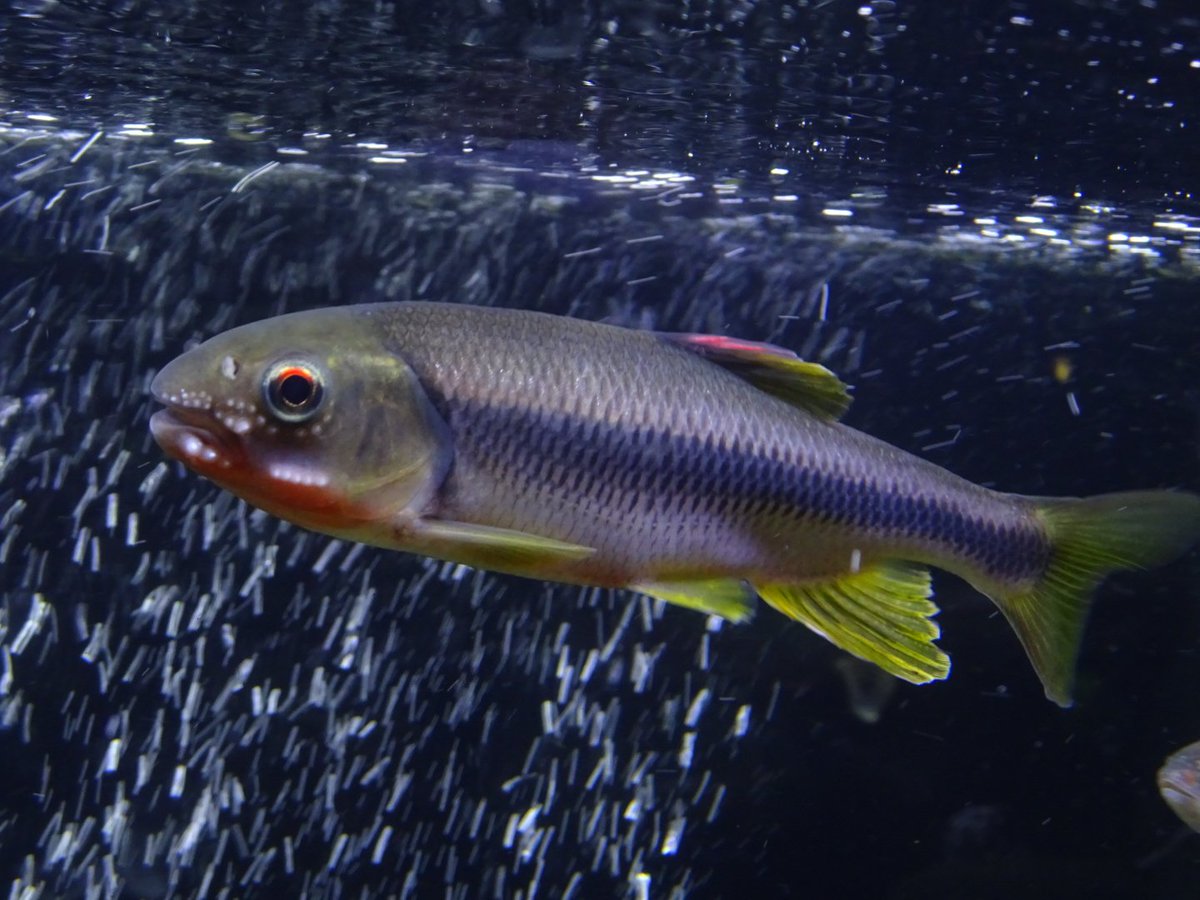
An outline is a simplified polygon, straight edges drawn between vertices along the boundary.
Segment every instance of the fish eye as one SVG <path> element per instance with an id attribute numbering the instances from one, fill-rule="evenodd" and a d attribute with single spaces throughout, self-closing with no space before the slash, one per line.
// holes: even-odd
<path id="1" fill-rule="evenodd" d="M 290 423 L 302 423 L 312 418 L 320 407 L 323 397 L 323 381 L 320 373 L 312 366 L 297 362 L 285 361 L 274 365 L 267 372 L 264 382 L 264 397 L 268 408 L 277 418 Z"/>

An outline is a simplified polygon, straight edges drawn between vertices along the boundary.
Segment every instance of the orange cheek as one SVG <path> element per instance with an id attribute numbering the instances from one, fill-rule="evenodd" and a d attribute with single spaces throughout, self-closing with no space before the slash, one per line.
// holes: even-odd
<path id="1" fill-rule="evenodd" d="M 326 483 L 320 472 L 306 468 L 303 463 L 264 462 L 265 453 L 249 448 L 238 438 L 180 419 L 167 410 L 152 416 L 151 428 L 155 438 L 169 456 L 185 464 L 188 468 L 255 506 L 277 516 L 315 530 L 340 530 L 362 524 L 373 517 L 365 510 L 359 509 L 335 488 Z"/>
<path id="2" fill-rule="evenodd" d="M 280 479 L 246 466 L 208 475 L 211 480 L 260 509 L 309 529 L 320 531 L 342 531 L 359 526 L 373 519 L 373 514 L 349 501 L 340 491 L 326 486 L 302 483 Z"/>
<path id="3" fill-rule="evenodd" d="M 242 460 L 242 464 L 207 472 L 195 467 L 198 472 L 255 506 L 284 518 L 293 519 L 304 516 L 335 514 L 344 505 L 342 497 L 335 491 L 326 486 L 298 483 L 275 478 Z"/>

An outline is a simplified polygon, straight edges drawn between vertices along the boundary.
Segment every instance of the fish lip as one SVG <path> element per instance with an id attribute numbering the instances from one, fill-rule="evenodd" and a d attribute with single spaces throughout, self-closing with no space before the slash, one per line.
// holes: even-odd
<path id="1" fill-rule="evenodd" d="M 211 398 L 202 392 L 190 393 L 180 387 L 186 381 L 181 376 L 179 360 L 175 359 L 160 369 L 151 382 L 149 391 L 154 400 L 166 407 L 153 413 L 149 423 L 152 436 L 168 455 L 187 463 L 192 462 L 193 452 L 204 446 L 215 452 L 224 452 L 227 456 L 228 440 L 220 433 L 224 430 L 213 414 Z"/>
<path id="2" fill-rule="evenodd" d="M 1185 777 L 1167 775 L 1169 776 L 1160 776 L 1159 781 L 1160 791 L 1168 802 L 1193 803 L 1200 799 L 1197 785 Z"/>
<path id="3" fill-rule="evenodd" d="M 164 409 L 158 410 L 151 416 L 149 424 L 152 436 L 167 455 L 195 468 L 210 469 L 230 467 L 236 455 L 236 449 L 231 440 L 233 436 L 205 409 L 169 405 Z"/>

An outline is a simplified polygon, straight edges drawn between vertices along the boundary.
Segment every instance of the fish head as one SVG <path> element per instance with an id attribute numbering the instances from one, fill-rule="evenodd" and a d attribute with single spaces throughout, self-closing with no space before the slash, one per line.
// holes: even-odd
<path id="1" fill-rule="evenodd" d="M 368 307 L 343 307 L 286 315 L 228 330 L 184 353 L 161 370 L 150 385 L 154 398 L 166 407 L 151 416 L 151 433 L 167 455 L 255 506 L 308 528 L 335 534 L 353 534 L 364 527 L 420 512 L 447 473 L 452 452 L 448 431 L 412 368 L 388 346 L 387 330 Z"/>

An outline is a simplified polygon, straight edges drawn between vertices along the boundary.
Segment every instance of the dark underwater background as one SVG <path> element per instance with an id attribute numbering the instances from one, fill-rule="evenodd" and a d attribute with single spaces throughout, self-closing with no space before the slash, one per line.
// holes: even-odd
<path id="1" fill-rule="evenodd" d="M 1200 841 L 1161 802 L 1153 778 L 1164 757 L 1200 736 L 1200 556 L 1105 583 L 1086 636 L 1074 709 L 1047 703 L 1014 637 L 990 604 L 948 575 L 935 579 L 952 678 L 927 688 L 869 683 L 857 704 L 836 650 L 765 608 L 749 626 L 713 628 L 702 616 L 619 592 L 585 591 L 481 573 L 310 535 L 248 508 L 164 458 L 147 434 L 149 378 L 188 345 L 233 325 L 293 309 L 380 299 L 427 299 L 540 309 L 654 329 L 716 332 L 778 343 L 829 366 L 855 387 L 849 423 L 989 486 L 1041 495 L 1200 484 L 1200 10 L 1166 0 L 1047 2 L 668 2 L 457 0 L 442 2 L 8 2 L 0 5 L 0 892 L 6 897 L 760 897 L 1188 898 L 1200 895 Z"/>

